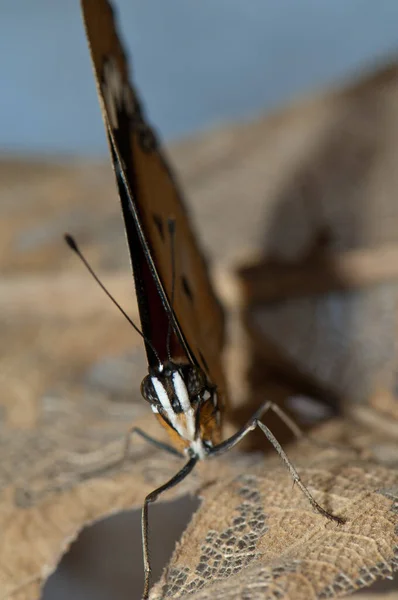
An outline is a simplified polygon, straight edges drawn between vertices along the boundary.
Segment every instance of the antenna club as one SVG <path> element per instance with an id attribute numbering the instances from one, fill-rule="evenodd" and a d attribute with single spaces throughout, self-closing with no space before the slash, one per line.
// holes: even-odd
<path id="1" fill-rule="evenodd" d="M 78 247 L 75 240 L 74 239 L 70 234 L 66 233 L 64 236 L 65 241 L 70 248 L 75 252 L 77 253 L 78 251 Z"/>

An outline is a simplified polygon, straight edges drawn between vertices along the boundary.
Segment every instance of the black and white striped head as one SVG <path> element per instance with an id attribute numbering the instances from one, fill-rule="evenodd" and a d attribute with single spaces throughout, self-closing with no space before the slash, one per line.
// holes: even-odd
<path id="1" fill-rule="evenodd" d="M 141 386 L 142 397 L 149 402 L 154 413 L 159 416 L 164 426 L 168 429 L 174 444 L 189 454 L 204 458 L 208 451 L 212 446 L 211 435 L 207 436 L 201 421 L 201 415 L 210 411 L 203 408 L 210 403 L 215 420 L 218 420 L 217 394 L 214 387 L 209 385 L 205 373 L 198 367 L 191 364 L 176 364 L 170 361 L 150 370 L 149 374 L 143 379 Z"/>

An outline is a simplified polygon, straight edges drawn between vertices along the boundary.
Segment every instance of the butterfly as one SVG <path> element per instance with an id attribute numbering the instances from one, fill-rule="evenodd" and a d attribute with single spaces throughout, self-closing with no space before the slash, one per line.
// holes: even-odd
<path id="1" fill-rule="evenodd" d="M 129 70 L 125 52 L 118 36 L 112 7 L 107 0 L 81 0 L 83 18 L 94 70 L 94 74 L 121 205 L 136 291 L 141 325 L 149 370 L 141 385 L 141 394 L 169 435 L 170 445 L 155 440 L 139 429 L 133 427 L 134 432 L 164 449 L 185 458 L 185 464 L 174 477 L 146 497 L 143 507 L 142 532 L 145 579 L 143 598 L 148 598 L 150 585 L 150 566 L 148 544 L 148 507 L 161 493 L 177 484 L 189 474 L 199 460 L 217 456 L 229 450 L 251 431 L 258 426 L 274 446 L 289 469 L 293 478 L 315 509 L 326 517 L 341 522 L 340 518 L 329 513 L 318 504 L 304 485 L 294 467 L 272 433 L 260 419 L 269 410 L 274 410 L 290 427 L 295 427 L 273 402 L 265 402 L 242 429 L 225 441 L 221 441 L 222 418 L 228 403 L 227 389 L 221 358 L 224 341 L 224 314 L 213 290 L 204 258 L 195 236 L 177 184 L 160 147 L 157 137 L 147 122 L 138 94 L 129 79 Z M 75 242 L 69 237 L 69 245 L 78 252 Z"/>

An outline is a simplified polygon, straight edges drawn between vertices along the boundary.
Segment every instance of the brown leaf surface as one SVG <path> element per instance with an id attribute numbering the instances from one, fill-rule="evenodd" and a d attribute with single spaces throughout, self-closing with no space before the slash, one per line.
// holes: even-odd
<path id="1" fill-rule="evenodd" d="M 391 577 L 398 564 L 398 474 L 395 468 L 383 467 L 369 457 L 365 458 L 351 451 L 333 447 L 321 451 L 310 444 L 300 444 L 289 453 L 300 467 L 300 474 L 317 500 L 334 513 L 347 519 L 344 525 L 333 523 L 314 513 L 299 490 L 293 490 L 286 470 L 271 457 L 257 463 L 250 468 L 204 490 L 202 504 L 186 531 L 161 581 L 151 595 L 152 600 L 189 597 L 196 600 L 244 598 L 248 600 L 275 598 L 298 599 L 340 597 L 371 583 L 378 577 Z M 367 432 L 353 421 L 332 423 L 317 432 L 317 439 L 335 439 L 345 428 L 357 438 L 356 449 L 360 438 L 369 448 L 380 443 L 381 433 Z M 390 438 L 390 449 L 398 459 L 395 438 Z"/>
<path id="2" fill-rule="evenodd" d="M 313 513 L 274 454 L 236 452 L 203 465 L 167 498 L 200 491 L 203 501 L 152 598 L 212 598 L 315 598 L 341 596 L 395 570 L 398 474 L 395 385 L 396 361 L 396 308 L 394 283 L 342 297 L 339 327 L 327 310 L 331 298 L 296 300 L 287 308 L 275 305 L 251 313 L 257 325 L 256 356 L 252 356 L 237 319 L 239 304 L 236 283 L 229 273 L 238 258 L 260 256 L 267 238 L 270 245 L 294 254 L 307 251 L 315 237 L 301 196 L 284 193 L 295 189 L 298 171 L 322 194 L 327 186 L 330 213 L 343 250 L 395 242 L 397 228 L 392 200 L 396 196 L 397 69 L 391 68 L 353 89 L 302 103 L 267 119 L 218 131 L 178 144 L 172 151 L 213 266 L 220 294 L 232 310 L 231 341 L 227 354 L 229 378 L 237 406 L 241 401 L 245 414 L 266 397 L 283 402 L 291 395 L 325 388 L 342 396 L 349 415 L 314 432 L 315 438 L 344 446 L 320 450 L 307 442 L 286 446 L 303 479 L 320 502 L 348 519 L 341 528 Z M 181 463 L 136 440 L 127 463 L 120 463 L 125 434 L 132 421 L 157 437 L 162 435 L 139 394 L 139 384 L 146 368 L 141 342 L 109 304 L 64 246 L 61 233 L 72 231 L 105 282 L 134 318 L 136 309 L 113 177 L 107 164 L 74 162 L 53 164 L 4 158 L 0 163 L 1 214 L 0 225 L 0 365 L 0 599 L 37 599 L 40 587 L 83 526 L 122 509 L 140 506 L 145 494 L 174 474 Z M 331 137 L 334 156 L 346 145 L 343 122 L 350 122 L 351 154 L 359 161 L 335 163 L 327 153 L 315 172 L 306 166 Z M 270 366 L 287 353 L 293 370 L 270 378 Z M 355 198 L 346 227 L 343 206 L 353 192 Z M 235 428 L 245 420 L 238 410 L 229 416 Z M 289 436 L 270 418 L 272 430 L 286 440 Z M 287 223 L 303 223 L 285 230 L 281 212 L 288 215 Z M 356 183 L 364 177 L 360 195 Z M 315 308 L 317 329 L 311 326 Z M 244 373 L 251 367 L 249 382 Z"/>

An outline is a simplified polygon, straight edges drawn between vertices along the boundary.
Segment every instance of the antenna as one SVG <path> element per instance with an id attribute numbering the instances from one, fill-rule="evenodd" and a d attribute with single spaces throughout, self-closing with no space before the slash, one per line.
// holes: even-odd
<path id="1" fill-rule="evenodd" d="M 74 238 L 69 234 L 64 234 L 64 238 L 67 244 L 72 251 L 78 256 L 94 279 L 108 297 L 119 310 L 125 318 L 134 329 L 144 340 L 148 344 L 152 350 L 158 361 L 160 366 L 162 366 L 159 356 L 151 342 L 135 324 L 132 320 L 116 300 L 105 287 L 96 274 L 89 263 L 80 250 Z"/>
<path id="2" fill-rule="evenodd" d="M 170 361 L 171 361 L 171 354 L 170 347 L 171 335 L 173 312 L 174 305 L 175 285 L 175 240 L 176 222 L 174 218 L 168 218 L 168 229 L 170 236 L 170 243 L 171 265 L 171 274 L 172 278 L 171 289 L 171 300 L 170 304 L 171 312 L 168 325 L 166 346 L 167 350 L 167 354 Z"/>

